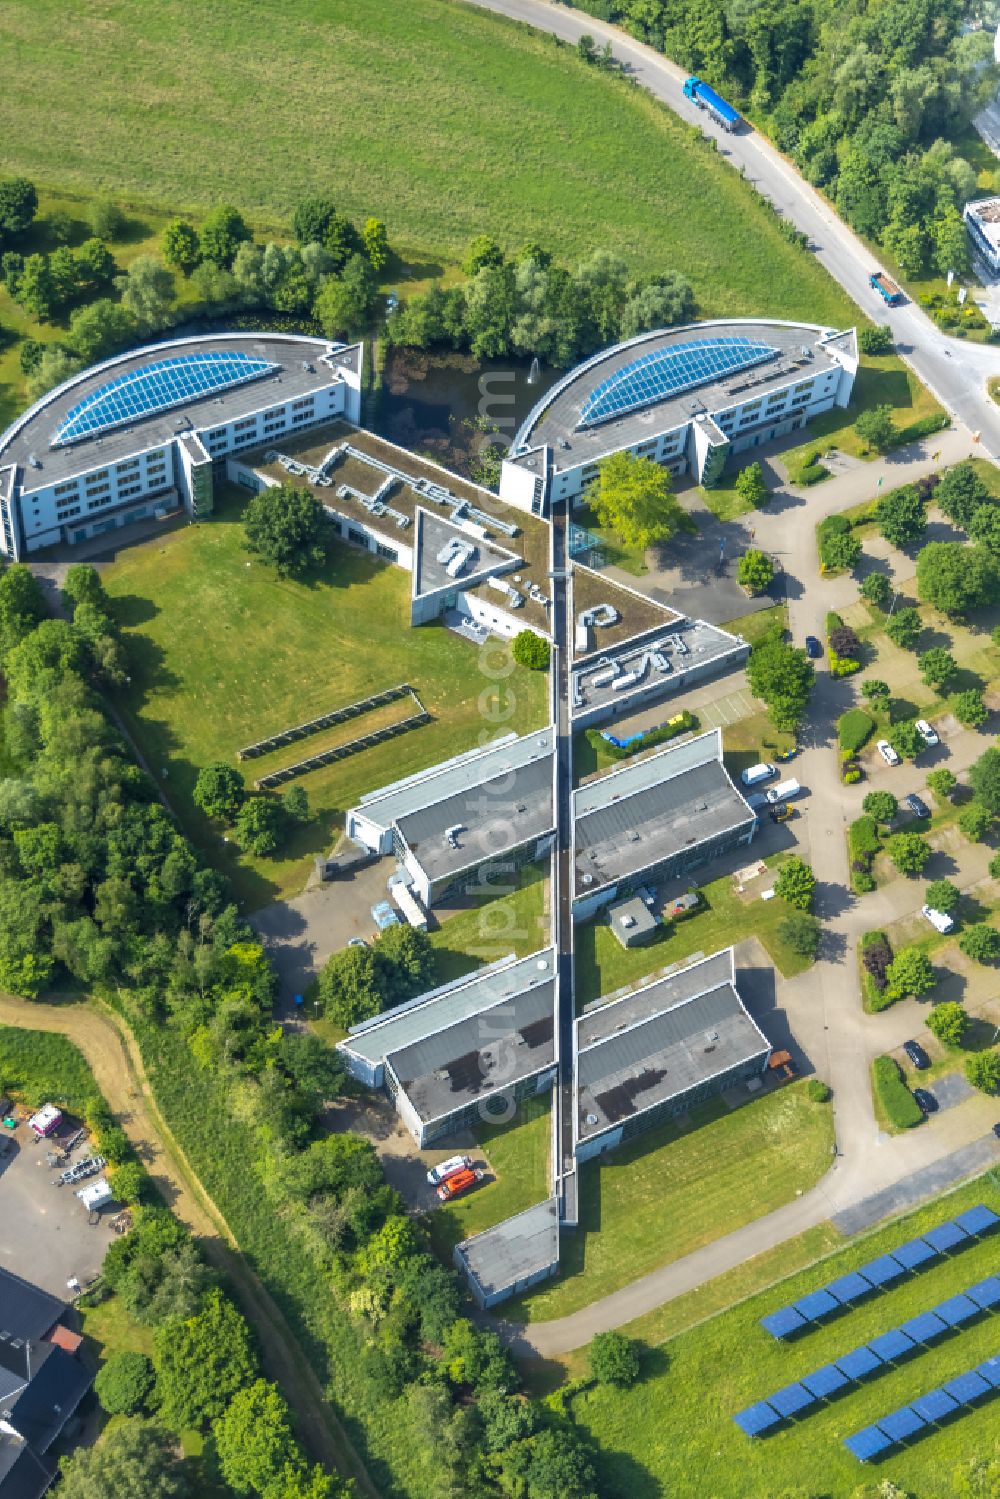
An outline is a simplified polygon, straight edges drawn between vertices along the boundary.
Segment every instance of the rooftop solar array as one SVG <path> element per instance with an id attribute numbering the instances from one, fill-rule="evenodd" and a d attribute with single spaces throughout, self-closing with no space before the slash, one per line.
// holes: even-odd
<path id="1" fill-rule="evenodd" d="M 692 340 L 645 354 L 626 364 L 596 386 L 583 404 L 578 427 L 592 426 L 677 395 L 725 376 L 770 361 L 782 352 L 772 345 L 755 341 L 743 335 Z"/>
<path id="2" fill-rule="evenodd" d="M 865 1264 L 792 1303 L 760 1318 L 761 1325 L 776 1339 L 788 1338 L 867 1295 L 888 1286 L 909 1272 L 915 1272 L 938 1260 L 943 1253 L 959 1249 L 1000 1226 L 1000 1215 L 981 1203 L 959 1215 Z M 967 1293 L 976 1302 L 971 1312 L 967 1306 L 945 1304 L 950 1310 L 940 1314 L 952 1327 L 975 1314 L 976 1308 L 1000 1304 L 1000 1299 L 987 1302 L 977 1301 L 973 1293 L 977 1289 L 988 1296 L 993 1294 L 991 1279 Z"/>
<path id="3" fill-rule="evenodd" d="M 60 447 L 212 394 L 261 378 L 278 370 L 280 365 L 240 350 L 209 350 L 160 360 L 130 371 L 97 388 L 70 409 L 56 430 L 51 442 L 51 447 Z"/>
<path id="4" fill-rule="evenodd" d="M 928 1428 L 968 1408 L 1000 1387 L 1000 1357 L 994 1356 L 978 1366 L 955 1377 L 942 1386 L 914 1399 L 911 1403 L 881 1417 L 872 1425 L 844 1439 L 844 1444 L 861 1462 L 869 1462 L 883 1455 L 891 1448 L 926 1432 Z"/>

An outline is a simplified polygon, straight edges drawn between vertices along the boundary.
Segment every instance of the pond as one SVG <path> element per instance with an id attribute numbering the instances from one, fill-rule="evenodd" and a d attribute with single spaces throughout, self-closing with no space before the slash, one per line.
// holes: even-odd
<path id="1" fill-rule="evenodd" d="M 520 424 L 539 397 L 565 373 L 540 365 L 531 381 L 531 360 L 524 359 L 481 361 L 461 352 L 432 353 L 416 350 L 388 350 L 381 384 L 366 420 L 376 432 L 406 448 L 424 454 L 459 474 L 476 476 L 476 456 L 490 440 L 508 446 Z"/>

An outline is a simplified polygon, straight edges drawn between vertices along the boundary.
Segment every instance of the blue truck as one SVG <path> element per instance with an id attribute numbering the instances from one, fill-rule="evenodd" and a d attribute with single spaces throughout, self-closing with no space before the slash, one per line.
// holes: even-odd
<path id="1" fill-rule="evenodd" d="M 883 299 L 890 306 L 898 306 L 904 302 L 904 296 L 899 287 L 883 272 L 877 271 L 870 274 L 869 279 L 869 284 Z"/>
<path id="2" fill-rule="evenodd" d="M 733 131 L 743 122 L 740 114 L 713 89 L 695 76 L 691 76 L 685 82 L 683 88 L 684 95 L 691 100 L 700 108 L 705 109 L 726 131 Z"/>

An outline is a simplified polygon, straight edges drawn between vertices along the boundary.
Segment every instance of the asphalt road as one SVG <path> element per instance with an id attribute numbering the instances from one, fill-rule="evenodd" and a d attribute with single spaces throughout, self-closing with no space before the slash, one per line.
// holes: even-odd
<path id="1" fill-rule="evenodd" d="M 545 31 L 573 45 L 584 32 L 612 45 L 614 57 L 638 83 L 685 120 L 717 140 L 720 152 L 801 231 L 808 236 L 817 259 L 872 320 L 891 325 L 898 353 L 946 408 L 980 438 L 987 454 L 1000 462 L 1000 410 L 986 394 L 986 377 L 1000 374 L 1000 349 L 958 341 L 943 334 L 918 306 L 911 304 L 889 309 L 867 283 L 870 273 L 881 267 L 833 209 L 768 141 L 748 127 L 730 136 L 682 95 L 686 71 L 659 53 L 594 17 L 540 0 L 464 0 L 481 8 Z"/>

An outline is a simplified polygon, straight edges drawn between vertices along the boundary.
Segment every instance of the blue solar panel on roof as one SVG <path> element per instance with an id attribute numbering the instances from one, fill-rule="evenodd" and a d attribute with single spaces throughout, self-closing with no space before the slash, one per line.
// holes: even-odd
<path id="1" fill-rule="evenodd" d="M 809 1391 L 818 1397 L 824 1398 L 836 1393 L 852 1382 L 846 1374 L 835 1364 L 828 1364 L 801 1378 L 801 1382 Z"/>
<path id="2" fill-rule="evenodd" d="M 979 1306 L 985 1310 L 1000 1306 L 1000 1277 L 990 1276 L 968 1288 L 965 1294 Z"/>
<path id="3" fill-rule="evenodd" d="M 720 378 L 776 358 L 781 353 L 778 348 L 740 336 L 695 339 L 642 355 L 623 366 L 597 385 L 584 402 L 578 427 L 586 427 L 655 403 Z"/>
<path id="4" fill-rule="evenodd" d="M 755 1436 L 759 1435 L 780 1423 L 782 1418 L 766 1401 L 758 1403 L 734 1415 L 732 1419 L 748 1436 Z"/>
<path id="5" fill-rule="evenodd" d="M 767 1403 L 783 1416 L 788 1417 L 793 1415 L 815 1403 L 816 1397 L 806 1388 L 801 1384 L 796 1382 L 782 1388 L 768 1397 Z"/>
<path id="6" fill-rule="evenodd" d="M 905 1273 L 904 1267 L 897 1262 L 892 1255 L 886 1254 L 864 1265 L 861 1273 L 876 1286 L 882 1286 L 901 1276 Z"/>
<path id="7" fill-rule="evenodd" d="M 208 395 L 258 379 L 280 368 L 277 364 L 239 350 L 231 351 L 208 351 L 174 356 L 145 365 L 121 375 L 101 386 L 71 408 L 56 430 L 50 446 L 56 447 L 77 441 Z"/>
<path id="8" fill-rule="evenodd" d="M 915 1342 L 898 1328 L 889 1330 L 885 1333 L 870 1340 L 868 1346 L 872 1352 L 884 1361 L 894 1361 L 913 1351 Z"/>
<path id="9" fill-rule="evenodd" d="M 953 1222 L 968 1234 L 976 1236 L 993 1231 L 1000 1223 L 1000 1216 L 984 1205 L 979 1204 L 956 1216 Z"/>
<path id="10" fill-rule="evenodd" d="M 972 1320 L 979 1314 L 980 1309 L 974 1301 L 964 1294 L 958 1294 L 941 1303 L 933 1308 L 933 1313 L 947 1323 L 949 1327 L 955 1327 Z"/>
<path id="11" fill-rule="evenodd" d="M 793 1309 L 812 1322 L 827 1316 L 839 1309 L 840 1303 L 826 1290 L 821 1289 L 808 1294 L 793 1304 Z"/>
<path id="12" fill-rule="evenodd" d="M 917 1315 L 902 1324 L 900 1330 L 915 1342 L 926 1344 L 931 1342 L 944 1335 L 948 1330 L 948 1325 L 939 1317 L 932 1312 L 924 1312 Z"/>
<path id="13" fill-rule="evenodd" d="M 846 1274 L 829 1283 L 825 1289 L 840 1302 L 846 1304 L 859 1299 L 871 1293 L 873 1286 L 862 1274 L 855 1271 Z"/>
<path id="14" fill-rule="evenodd" d="M 1000 1357 L 995 1356 L 978 1365 L 976 1371 L 993 1389 L 1000 1388 Z"/>
<path id="15" fill-rule="evenodd" d="M 835 1361 L 838 1367 L 851 1379 L 859 1380 L 867 1375 L 883 1368 L 883 1361 L 865 1344 L 845 1354 L 837 1357 Z"/>
<path id="16" fill-rule="evenodd" d="M 912 1408 L 927 1422 L 938 1422 L 954 1412 L 958 1407 L 958 1403 L 942 1389 L 935 1389 L 912 1401 Z"/>
<path id="17" fill-rule="evenodd" d="M 923 1238 L 915 1238 L 893 1249 L 891 1256 L 906 1268 L 912 1270 L 926 1263 L 939 1257 L 939 1251 L 929 1244 Z"/>
<path id="18" fill-rule="evenodd" d="M 879 1418 L 878 1425 L 893 1441 L 900 1442 L 914 1435 L 924 1427 L 926 1422 L 911 1406 L 905 1406 L 885 1416 Z"/>
<path id="19" fill-rule="evenodd" d="M 776 1338 L 784 1338 L 806 1325 L 804 1318 L 789 1305 L 760 1319 L 761 1325 Z"/>
<path id="20" fill-rule="evenodd" d="M 894 1444 L 893 1439 L 884 1433 L 878 1425 L 872 1425 L 844 1439 L 844 1444 L 861 1462 L 867 1462 L 884 1452 Z"/>
<path id="21" fill-rule="evenodd" d="M 933 1247 L 943 1252 L 969 1243 L 969 1237 L 953 1221 L 949 1220 L 926 1232 L 923 1236 Z"/>
<path id="22" fill-rule="evenodd" d="M 970 1370 L 945 1383 L 942 1388 L 960 1404 L 970 1404 L 990 1391 L 991 1385 L 976 1370 Z"/>

